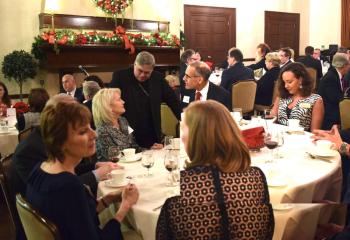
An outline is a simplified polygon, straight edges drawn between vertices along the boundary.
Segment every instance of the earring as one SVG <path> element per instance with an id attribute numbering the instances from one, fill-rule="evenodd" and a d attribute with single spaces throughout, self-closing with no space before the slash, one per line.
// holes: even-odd
<path id="1" fill-rule="evenodd" d="M 302 89 L 303 88 L 301 84 L 299 87 L 299 89 Z"/>

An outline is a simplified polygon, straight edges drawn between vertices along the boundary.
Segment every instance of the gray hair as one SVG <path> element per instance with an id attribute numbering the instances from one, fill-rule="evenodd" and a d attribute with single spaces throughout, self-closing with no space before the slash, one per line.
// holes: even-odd
<path id="1" fill-rule="evenodd" d="M 45 105 L 45 108 L 49 106 L 57 107 L 56 106 L 57 104 L 61 102 L 68 103 L 76 103 L 77 101 L 72 96 L 68 95 L 65 93 L 62 93 L 55 95 L 48 100 Z"/>
<path id="2" fill-rule="evenodd" d="M 93 81 L 85 81 L 83 84 L 83 93 L 86 99 L 92 99 L 95 94 L 101 89 L 97 82 Z"/>
<path id="3" fill-rule="evenodd" d="M 211 71 L 208 65 L 204 62 L 200 61 L 198 61 L 191 63 L 189 66 L 194 68 L 195 70 L 196 76 L 204 77 L 202 78 L 206 81 L 208 81 L 211 74 Z"/>
<path id="4" fill-rule="evenodd" d="M 333 67 L 337 68 L 341 68 L 346 65 L 350 63 L 349 62 L 348 55 L 344 53 L 337 53 L 333 56 L 332 65 Z"/>
<path id="5" fill-rule="evenodd" d="M 146 51 L 142 51 L 136 56 L 135 63 L 135 64 L 142 65 L 140 66 L 145 65 L 149 65 L 154 66 L 155 64 L 155 60 L 154 56 L 150 53 Z"/>

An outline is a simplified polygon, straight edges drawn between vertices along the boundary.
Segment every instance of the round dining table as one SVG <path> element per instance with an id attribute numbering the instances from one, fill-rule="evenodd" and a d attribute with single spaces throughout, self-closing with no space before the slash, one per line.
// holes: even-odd
<path id="1" fill-rule="evenodd" d="M 278 236 L 282 236 L 287 223 L 286 219 L 290 219 L 300 211 L 295 209 L 313 208 L 311 206 L 297 207 L 298 203 L 309 204 L 315 202 L 321 202 L 325 200 L 337 202 L 340 200 L 342 176 L 340 155 L 336 153 L 331 157 L 325 158 L 311 157 L 308 152 L 313 152 L 314 148 L 314 144 L 310 138 L 311 134 L 306 132 L 286 133 L 288 132 L 284 126 L 274 124 L 273 128 L 283 131 L 284 135 L 284 143 L 279 149 L 271 164 L 271 153 L 267 148 L 263 148 L 258 152 L 251 152 L 252 161 L 252 165 L 261 168 L 265 174 L 269 188 L 270 200 L 275 208 L 275 232 Z M 167 150 L 154 150 L 153 156 L 155 160 L 154 166 L 151 169 L 152 175 L 149 177 L 143 176 L 147 173 L 146 168 L 142 167 L 141 161 L 119 164 L 125 167 L 126 175 L 131 177 L 131 181 L 138 187 L 140 194 L 138 202 L 133 206 L 126 219 L 128 223 L 134 229 L 146 240 L 151 240 L 155 239 L 156 226 L 161 207 L 166 199 L 169 197 L 180 194 L 179 186 L 171 187 L 167 186 L 168 178 L 168 172 L 164 166 L 164 156 Z M 113 191 L 119 191 L 123 188 L 107 186 L 106 181 L 100 181 L 98 188 L 98 196 L 102 196 Z M 182 144 L 180 150 L 180 170 L 183 165 L 184 161 L 187 157 Z M 112 207 L 110 213 L 114 214 L 114 207 Z M 252 126 L 244 126 L 244 128 L 248 128 Z M 285 208 L 280 206 L 288 206 Z"/>

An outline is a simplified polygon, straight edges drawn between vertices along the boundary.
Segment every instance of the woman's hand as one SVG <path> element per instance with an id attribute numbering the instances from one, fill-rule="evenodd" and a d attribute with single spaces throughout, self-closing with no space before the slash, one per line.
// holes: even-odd
<path id="1" fill-rule="evenodd" d="M 121 202 L 122 200 L 122 191 L 118 190 L 120 191 L 111 192 L 104 196 L 103 197 L 104 201 L 109 205 L 112 203 L 117 202 Z"/>
<path id="2" fill-rule="evenodd" d="M 107 174 L 111 172 L 112 170 L 117 169 L 122 169 L 124 168 L 116 163 L 110 162 L 97 162 L 95 166 L 96 166 L 96 168 L 95 173 L 100 181 L 103 180 L 107 179 Z"/>
<path id="3" fill-rule="evenodd" d="M 158 150 L 163 148 L 163 144 L 158 143 L 154 143 L 151 147 L 151 149 L 156 150 Z"/>
<path id="4" fill-rule="evenodd" d="M 139 193 L 138 190 L 134 184 L 128 184 L 124 189 L 122 193 L 122 201 L 119 209 L 115 216 L 115 219 L 120 222 L 121 222 L 129 210 L 137 201 L 139 197 Z"/>

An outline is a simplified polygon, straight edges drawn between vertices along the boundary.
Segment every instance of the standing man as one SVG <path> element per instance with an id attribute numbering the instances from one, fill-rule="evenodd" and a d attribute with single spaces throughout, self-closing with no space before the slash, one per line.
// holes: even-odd
<path id="1" fill-rule="evenodd" d="M 125 108 L 126 112 L 124 114 L 133 130 L 136 141 L 141 147 L 150 148 L 150 147 L 157 148 L 162 139 L 161 126 L 160 106 L 162 102 L 165 102 L 171 109 L 177 119 L 180 119 L 180 102 L 173 91 L 168 84 L 161 73 L 154 71 L 155 61 L 154 56 L 150 53 L 142 50 L 136 57 L 133 67 L 115 72 L 114 71 L 110 87 L 120 88 L 122 93 L 121 97 L 125 102 Z"/>
<path id="2" fill-rule="evenodd" d="M 333 58 L 332 62 L 332 66 L 321 80 L 318 92 L 322 96 L 324 103 L 325 108 L 324 121 L 321 129 L 328 130 L 335 124 L 340 124 L 340 117 L 339 102 L 343 99 L 344 93 L 346 89 L 345 83 L 343 78 L 349 69 L 349 60 L 347 54 L 343 53 L 336 53 Z"/>
<path id="3" fill-rule="evenodd" d="M 230 112 L 232 110 L 231 103 L 231 98 L 230 93 L 221 87 L 217 86 L 209 81 L 209 76 L 210 78 L 211 71 L 207 64 L 203 62 L 193 62 L 187 67 L 184 78 L 185 84 L 185 89 L 191 89 L 195 90 L 190 96 L 188 102 L 182 101 L 183 108 L 187 106 L 190 102 L 197 100 L 204 101 L 210 99 L 217 101 L 221 103 L 227 107 Z"/>
<path id="4" fill-rule="evenodd" d="M 84 99 L 83 93 L 81 88 L 77 88 L 75 79 L 73 75 L 69 74 L 65 74 L 62 78 L 62 83 L 63 89 L 64 89 L 66 94 L 71 96 L 75 98 L 78 102 L 83 103 Z"/>

